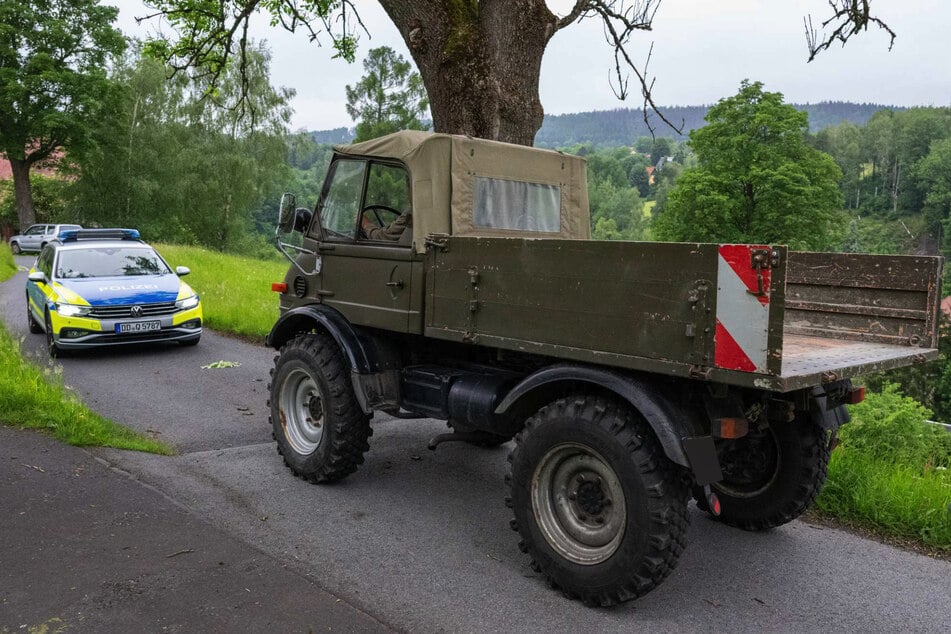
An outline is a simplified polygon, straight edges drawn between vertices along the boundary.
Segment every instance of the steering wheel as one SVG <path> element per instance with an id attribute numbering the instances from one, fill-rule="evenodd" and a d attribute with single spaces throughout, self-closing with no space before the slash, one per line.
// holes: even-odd
<path id="1" fill-rule="evenodd" d="M 381 204 L 374 204 L 364 207 L 362 216 L 360 229 L 362 237 L 366 237 L 368 230 L 372 228 L 375 220 L 375 227 L 383 227 L 394 220 L 401 215 L 400 211 L 392 207 Z M 385 221 L 380 212 L 394 215 L 389 221 Z M 372 214 L 373 220 L 368 217 Z"/>

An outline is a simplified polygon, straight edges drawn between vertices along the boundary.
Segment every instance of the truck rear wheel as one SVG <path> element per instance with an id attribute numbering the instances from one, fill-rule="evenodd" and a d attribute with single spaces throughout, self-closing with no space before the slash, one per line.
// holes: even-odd
<path id="1" fill-rule="evenodd" d="M 369 449 L 368 438 L 372 433 L 368 417 L 360 408 L 356 400 L 348 372 L 335 341 L 325 334 L 298 334 L 283 346 L 276 360 L 269 387 L 270 420 L 278 450 L 287 466 L 298 476 L 314 483 L 337 481 L 354 472 L 363 461 L 363 454 Z"/>
<path id="2" fill-rule="evenodd" d="M 750 432 L 747 436 L 736 440 L 717 440 L 717 450 L 724 476 L 723 480 L 711 485 L 721 504 L 720 520 L 726 524 L 750 531 L 761 531 L 787 523 L 801 515 L 814 501 L 825 481 L 831 449 L 827 431 L 801 414 L 792 422 L 772 421 L 767 428 Z M 708 510 L 702 495 L 697 494 L 698 506 L 703 510 Z"/>
<path id="3" fill-rule="evenodd" d="M 589 605 L 609 606 L 641 596 L 657 586 L 674 568 L 686 542 L 688 489 L 682 474 L 667 458 L 645 422 L 625 405 L 604 396 L 580 394 L 554 401 L 533 415 L 516 439 L 516 446 L 509 457 L 511 466 L 507 481 L 510 487 L 509 506 L 515 510 L 514 527 L 523 539 L 519 547 L 532 557 L 532 568 L 544 574 L 553 586 Z"/>

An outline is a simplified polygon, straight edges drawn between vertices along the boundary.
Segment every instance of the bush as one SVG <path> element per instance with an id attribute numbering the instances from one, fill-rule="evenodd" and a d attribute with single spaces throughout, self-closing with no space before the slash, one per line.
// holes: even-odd
<path id="1" fill-rule="evenodd" d="M 933 413 L 913 399 L 902 395 L 897 384 L 887 382 L 879 393 L 869 393 L 865 401 L 851 408 L 852 422 L 840 429 L 840 438 L 844 446 L 886 463 L 906 466 L 919 470 L 928 470 L 938 467 L 951 468 L 951 435 L 938 426 L 926 423 Z"/>

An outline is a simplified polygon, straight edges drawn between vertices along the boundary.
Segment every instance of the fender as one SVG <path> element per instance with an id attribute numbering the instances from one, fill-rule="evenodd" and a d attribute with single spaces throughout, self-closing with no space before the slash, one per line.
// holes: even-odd
<path id="1" fill-rule="evenodd" d="M 344 355 L 349 366 L 355 396 L 363 412 L 370 415 L 375 408 L 395 407 L 398 402 L 399 377 L 398 364 L 393 362 L 393 353 L 372 337 L 358 330 L 336 309 L 318 304 L 313 304 L 286 311 L 275 324 L 265 340 L 266 345 L 278 350 L 297 333 L 306 332 L 319 328 L 330 334 Z"/>
<path id="2" fill-rule="evenodd" d="M 612 392 L 629 403 L 648 423 L 660 442 L 667 457 L 675 463 L 693 470 L 699 485 L 723 479 L 714 444 L 708 432 L 703 430 L 698 413 L 682 405 L 679 400 L 665 395 L 662 388 L 656 383 L 634 376 L 622 374 L 600 368 L 570 365 L 558 365 L 545 368 L 525 378 L 510 391 L 496 409 L 495 414 L 504 414 L 510 410 L 523 398 L 541 389 L 551 388 L 560 383 L 589 384 Z"/>
<path id="3" fill-rule="evenodd" d="M 314 304 L 288 310 L 281 316 L 272 328 L 265 341 L 267 346 L 278 350 L 297 333 L 310 331 L 319 326 L 327 331 L 334 339 L 345 356 L 352 372 L 358 374 L 371 374 L 379 369 L 368 352 L 367 347 L 349 321 L 336 309 L 319 304 Z"/>

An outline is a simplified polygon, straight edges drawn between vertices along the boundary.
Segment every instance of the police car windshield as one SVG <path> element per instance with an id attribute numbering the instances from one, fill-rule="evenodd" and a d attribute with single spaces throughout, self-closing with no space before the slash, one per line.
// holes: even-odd
<path id="1" fill-rule="evenodd" d="M 56 278 L 81 278 L 162 275 L 172 273 L 168 267 L 150 247 L 94 247 L 82 249 L 65 249 L 60 251 L 56 269 Z"/>

